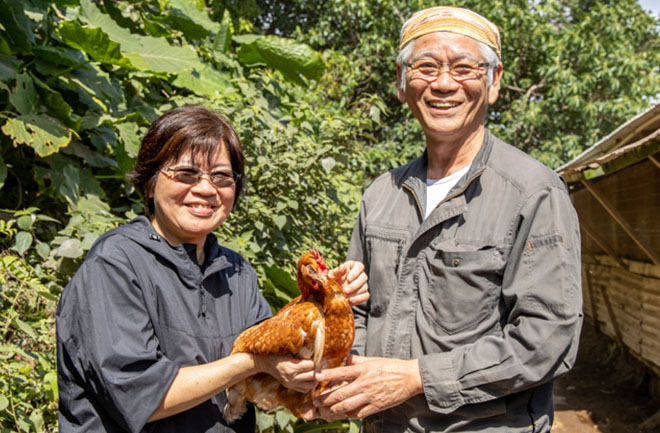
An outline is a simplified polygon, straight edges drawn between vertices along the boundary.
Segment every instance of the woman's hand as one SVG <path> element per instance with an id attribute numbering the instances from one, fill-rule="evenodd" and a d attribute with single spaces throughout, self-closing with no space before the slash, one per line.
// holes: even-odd
<path id="1" fill-rule="evenodd" d="M 257 369 L 272 376 L 287 388 L 303 393 L 307 392 L 314 388 L 317 383 L 314 377 L 314 362 L 309 359 L 296 359 L 291 357 L 270 355 L 255 355 L 255 361 L 257 365 Z"/>
<path id="2" fill-rule="evenodd" d="M 368 278 L 364 270 L 364 266 L 361 262 L 355 261 L 348 261 L 333 269 L 329 272 L 329 276 L 335 279 L 341 286 L 344 294 L 351 305 L 356 305 L 367 301 L 370 296 L 368 290 L 368 286 L 367 282 Z"/>

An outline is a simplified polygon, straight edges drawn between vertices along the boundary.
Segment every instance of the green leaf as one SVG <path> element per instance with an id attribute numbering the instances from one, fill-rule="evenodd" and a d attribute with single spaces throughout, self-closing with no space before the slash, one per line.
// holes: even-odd
<path id="1" fill-rule="evenodd" d="M 133 122 L 115 123 L 115 127 L 119 132 L 119 137 L 123 143 L 126 154 L 132 159 L 136 158 L 141 145 L 141 139 L 139 133 L 139 127 L 137 123 Z"/>
<path id="2" fill-rule="evenodd" d="M 14 250 L 20 255 L 23 255 L 30 247 L 33 241 L 33 237 L 31 233 L 23 231 L 17 233 L 14 246 L 11 248 Z"/>
<path id="3" fill-rule="evenodd" d="M 10 95 L 9 100 L 19 113 L 26 115 L 36 112 L 38 107 L 38 95 L 35 89 L 33 81 L 29 74 L 25 73 L 17 75 L 17 82 L 16 87 Z"/>
<path id="4" fill-rule="evenodd" d="M 0 188 L 1 190 L 4 185 L 4 181 L 6 180 L 8 173 L 7 167 L 1 154 L 0 156 Z"/>
<path id="5" fill-rule="evenodd" d="M 225 53 L 230 49 L 233 33 L 233 25 L 229 11 L 225 9 L 218 33 L 216 35 L 213 45 L 213 50 L 218 52 Z"/>
<path id="6" fill-rule="evenodd" d="M 12 138 L 15 145 L 20 144 L 25 144 L 30 146 L 34 149 L 36 153 L 43 157 L 47 156 L 56 152 L 62 147 L 67 145 L 71 141 L 74 131 L 68 128 L 57 120 L 49 116 L 45 115 L 29 114 L 10 119 L 1 128 L 4 134 Z"/>
<path id="7" fill-rule="evenodd" d="M 93 110 L 97 112 L 101 110 L 107 111 L 108 107 L 112 110 L 118 106 L 126 103 L 126 96 L 123 92 L 121 87 L 117 81 L 112 79 L 110 75 L 91 64 L 84 68 L 78 68 L 73 71 L 62 81 L 70 91 L 76 92 L 81 100 L 81 105 Z M 90 114 L 89 110 L 85 115 Z M 85 129 L 81 124 L 81 128 Z"/>
<path id="8" fill-rule="evenodd" d="M 13 45 L 20 53 L 29 53 L 35 42 L 34 35 L 30 28 L 30 21 L 26 16 L 21 5 L 17 2 L 5 0 L 0 0 L 0 22 L 5 30 L 4 34 L 8 36 Z"/>
<path id="9" fill-rule="evenodd" d="M 92 28 L 84 27 L 77 22 L 69 21 L 61 24 L 58 30 L 58 34 L 67 45 L 81 50 L 88 54 L 91 58 L 98 62 L 126 67 L 132 66 L 129 61 L 123 57 L 120 48 L 120 44 L 111 40 L 107 34 L 100 28 Z"/>
<path id="10" fill-rule="evenodd" d="M 199 60 L 195 51 L 190 47 L 178 47 L 169 45 L 165 39 L 155 38 L 140 37 L 143 43 L 137 52 L 126 53 L 125 56 L 139 69 L 146 71 L 169 73 L 175 74 L 192 68 L 203 69 L 203 65 Z"/>
<path id="11" fill-rule="evenodd" d="M 118 165 L 117 161 L 94 151 L 77 140 L 72 140 L 69 144 L 60 151 L 65 154 L 74 155 L 84 160 L 85 163 L 93 167 L 117 167 Z"/>
<path id="12" fill-rule="evenodd" d="M 282 215 L 273 215 L 271 218 L 272 220 L 275 224 L 280 230 L 286 225 L 287 220 L 286 216 Z"/>
<path id="13" fill-rule="evenodd" d="M 9 405 L 9 401 L 4 395 L 0 394 L 0 411 L 4 411 Z"/>
<path id="14" fill-rule="evenodd" d="M 301 84 L 300 75 L 313 79 L 319 79 L 325 68 L 321 55 L 308 46 L 290 39 L 270 35 L 268 36 L 258 37 L 252 41 L 242 45 L 238 53 L 239 61 L 247 65 L 264 64 L 280 71 L 289 80 Z"/>
<path id="15" fill-rule="evenodd" d="M 84 55 L 80 50 L 61 46 L 56 47 L 42 46 L 33 46 L 33 52 L 37 58 L 59 65 L 67 67 L 81 65 L 87 62 L 87 60 Z"/>
<path id="16" fill-rule="evenodd" d="M 84 237 L 82 241 L 81 245 L 84 250 L 89 250 L 97 239 L 101 236 L 97 233 L 87 233 Z"/>
<path id="17" fill-rule="evenodd" d="M 64 122 L 68 126 L 72 128 L 76 126 L 76 121 L 78 116 L 74 115 L 72 107 L 65 101 L 61 93 L 51 88 L 39 79 L 32 77 L 41 98 L 45 105 L 49 110 L 49 112 L 56 116 L 60 120 Z"/>
<path id="18" fill-rule="evenodd" d="M 59 191 L 61 195 L 67 198 L 70 203 L 78 203 L 81 195 L 80 192 L 80 171 L 75 167 L 70 166 L 66 166 L 63 171 L 64 181 L 60 186 Z"/>
<path id="19" fill-rule="evenodd" d="M 72 238 L 64 241 L 59 247 L 56 252 L 56 256 L 62 257 L 73 258 L 77 258 L 81 257 L 84 253 L 81 242 L 80 240 Z"/>
<path id="20" fill-rule="evenodd" d="M 49 245 L 47 243 L 43 242 L 37 242 L 36 246 L 35 246 L 37 253 L 42 259 L 46 260 L 49 256 L 51 250 Z"/>
<path id="21" fill-rule="evenodd" d="M 328 175 L 336 165 L 336 162 L 334 158 L 331 157 L 327 157 L 321 160 L 321 164 L 324 170 Z"/>
<path id="22" fill-rule="evenodd" d="M 20 329 L 30 336 L 32 339 L 37 340 L 37 336 L 31 326 L 27 323 L 23 321 L 18 318 L 15 318 L 14 321 Z"/>
<path id="23" fill-rule="evenodd" d="M 187 38 L 191 40 L 201 39 L 216 31 L 218 27 L 218 23 L 213 22 L 209 17 L 207 13 L 196 8 L 194 3 L 189 0 L 170 0 L 169 7 L 170 14 L 167 15 L 162 19 L 173 28 L 182 31 Z"/>
<path id="24" fill-rule="evenodd" d="M 300 293 L 297 283 L 288 273 L 279 268 L 275 266 L 270 266 L 265 268 L 265 273 L 267 277 L 274 286 L 287 294 L 292 298 L 298 296 Z"/>
<path id="25" fill-rule="evenodd" d="M 121 56 L 129 61 L 132 66 L 143 71 L 170 73 L 176 74 L 187 69 L 202 69 L 201 63 L 197 57 L 196 52 L 190 47 L 182 47 L 172 46 L 163 38 L 149 37 L 133 34 L 128 30 L 121 27 L 108 15 L 101 12 L 99 8 L 90 0 L 81 0 L 82 16 L 96 32 L 102 30 L 103 34 L 114 44 L 118 44 L 116 54 L 113 48 L 112 54 Z M 76 38 L 77 43 L 81 42 Z"/>
<path id="26" fill-rule="evenodd" d="M 17 221 L 17 226 L 22 230 L 29 230 L 33 227 L 34 219 L 32 215 L 25 215 L 20 217 L 19 217 Z"/>
<path id="27" fill-rule="evenodd" d="M 237 95 L 235 89 L 232 85 L 229 79 L 229 74 L 224 72 L 220 72 L 210 67 L 206 67 L 199 71 L 195 70 L 191 71 L 180 72 L 172 84 L 178 87 L 186 88 L 201 96 L 206 96 L 212 98 L 227 98 L 231 100 L 235 100 Z"/>
<path id="28" fill-rule="evenodd" d="M 48 392 L 48 400 L 54 403 L 57 399 L 58 393 L 58 388 L 57 373 L 52 371 L 44 374 L 43 380 L 45 387 Z"/>
<path id="29" fill-rule="evenodd" d="M 273 427 L 274 423 L 274 418 L 273 416 L 263 412 L 260 410 L 256 410 L 256 422 L 258 429 L 258 431 L 263 432 L 267 430 L 272 427 Z"/>
<path id="30" fill-rule="evenodd" d="M 15 57 L 10 55 L 0 53 L 0 80 L 7 81 L 15 79 L 17 74 L 17 70 L 20 64 L 19 60 Z"/>
<path id="31" fill-rule="evenodd" d="M 275 412 L 275 418 L 276 422 L 280 429 L 283 429 L 288 425 L 293 422 L 296 418 L 291 415 L 288 411 L 284 410 L 279 410 Z"/>

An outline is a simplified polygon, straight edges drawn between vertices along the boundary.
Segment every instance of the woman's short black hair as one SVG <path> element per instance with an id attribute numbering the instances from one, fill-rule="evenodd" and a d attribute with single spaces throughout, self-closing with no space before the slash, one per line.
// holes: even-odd
<path id="1" fill-rule="evenodd" d="M 154 213 L 153 200 L 148 199 L 158 173 L 165 163 L 178 159 L 184 152 L 190 152 L 193 160 L 202 155 L 210 160 L 222 145 L 226 145 L 230 158 L 232 170 L 241 175 L 236 184 L 234 205 L 237 201 L 243 188 L 245 160 L 241 143 L 233 127 L 224 117 L 217 113 L 196 105 L 188 105 L 172 109 L 166 112 L 153 122 L 142 141 L 134 169 L 127 174 L 141 194 L 145 204 L 145 213 L 150 219 Z"/>

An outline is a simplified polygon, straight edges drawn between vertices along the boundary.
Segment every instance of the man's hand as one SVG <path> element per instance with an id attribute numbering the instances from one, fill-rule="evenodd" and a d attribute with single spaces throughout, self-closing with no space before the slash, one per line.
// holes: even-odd
<path id="1" fill-rule="evenodd" d="M 347 366 L 319 371 L 315 375 L 317 381 L 348 381 L 347 384 L 333 388 L 316 397 L 313 402 L 317 408 L 318 416 L 328 421 L 347 418 L 354 419 L 364 417 L 398 405 L 412 397 L 423 392 L 423 387 L 420 373 L 418 360 L 407 360 L 351 356 Z"/>
<path id="2" fill-rule="evenodd" d="M 348 261 L 333 269 L 329 272 L 329 276 L 335 279 L 342 287 L 343 292 L 351 306 L 366 302 L 370 296 L 368 291 L 367 276 L 364 272 L 364 266 L 361 262 L 353 261 Z"/>

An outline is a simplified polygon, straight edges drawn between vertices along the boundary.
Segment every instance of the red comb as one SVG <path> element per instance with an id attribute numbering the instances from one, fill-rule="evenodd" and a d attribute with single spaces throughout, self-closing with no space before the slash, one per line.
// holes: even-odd
<path id="1" fill-rule="evenodd" d="M 313 256 L 319 266 L 320 271 L 324 273 L 328 272 L 330 270 L 329 269 L 323 258 L 318 251 L 314 249 L 310 249 L 309 251 Z"/>

